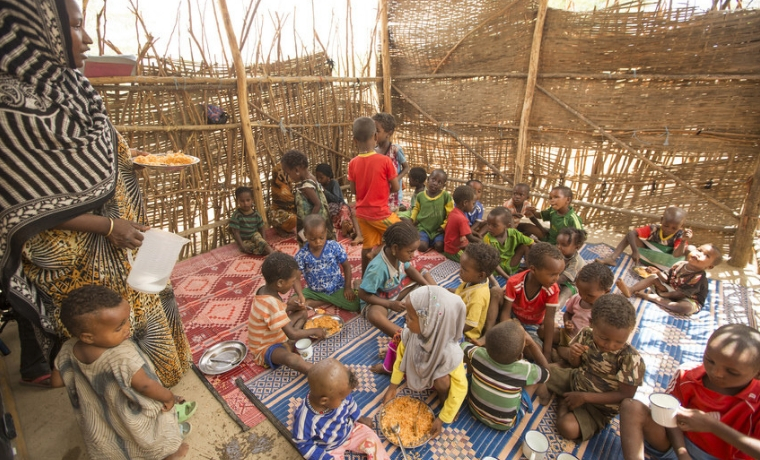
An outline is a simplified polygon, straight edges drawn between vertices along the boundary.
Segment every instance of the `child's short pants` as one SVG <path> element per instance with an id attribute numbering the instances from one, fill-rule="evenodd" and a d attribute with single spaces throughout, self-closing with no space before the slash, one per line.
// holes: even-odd
<path id="1" fill-rule="evenodd" d="M 385 219 L 375 220 L 370 220 L 358 217 L 357 220 L 361 230 L 363 238 L 363 249 L 371 249 L 382 244 L 382 236 L 386 229 L 391 225 L 401 221 L 395 213 L 393 213 Z"/>
<path id="2" fill-rule="evenodd" d="M 434 246 L 435 244 L 444 242 L 444 233 L 439 233 L 431 237 L 427 232 L 423 231 L 419 231 L 420 241 L 426 243 L 430 247 Z"/>
<path id="3" fill-rule="evenodd" d="M 609 410 L 603 405 L 586 403 L 572 411 L 580 427 L 582 440 L 587 440 L 597 432 L 606 427 L 615 414 L 610 415 Z M 549 379 L 546 383 L 548 390 L 557 395 L 562 395 L 567 392 L 574 391 L 572 387 L 572 375 L 574 368 L 557 368 L 552 368 Z"/>

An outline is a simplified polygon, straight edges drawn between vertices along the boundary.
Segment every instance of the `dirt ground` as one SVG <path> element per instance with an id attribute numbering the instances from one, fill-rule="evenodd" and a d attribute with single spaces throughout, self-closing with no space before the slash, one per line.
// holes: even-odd
<path id="1" fill-rule="evenodd" d="M 33 460 L 75 460 L 87 458 L 82 438 L 64 389 L 41 389 L 19 385 L 19 345 L 16 324 L 11 322 L 0 337 L 13 352 L 0 361 L 0 386 L 7 409 L 13 414 L 19 434 L 16 444 L 19 458 Z M 219 403 L 193 372 L 188 372 L 179 384 L 172 389 L 174 393 L 199 403 L 199 409 L 191 420 L 193 428 L 186 441 L 190 447 L 189 460 L 219 459 L 224 460 L 280 460 L 301 459 L 300 455 L 276 430 L 270 422 L 266 421 L 245 432 L 226 414 Z M 754 290 L 755 320 L 760 319 L 760 279 L 751 266 L 744 270 L 736 269 L 724 264 L 710 271 L 712 278 L 741 284 Z M 604 242 L 615 244 L 623 236 L 591 229 L 588 242 Z M 9 403 L 15 403 L 15 414 L 12 407 L 8 407 Z"/>

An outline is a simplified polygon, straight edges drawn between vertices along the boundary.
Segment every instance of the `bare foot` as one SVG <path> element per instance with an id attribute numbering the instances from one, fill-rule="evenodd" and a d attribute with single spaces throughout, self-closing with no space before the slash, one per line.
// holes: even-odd
<path id="1" fill-rule="evenodd" d="M 595 262 L 600 263 L 611 266 L 616 266 L 616 260 L 615 260 L 610 257 L 607 257 L 603 258 L 599 258 L 595 259 Z"/>
<path id="2" fill-rule="evenodd" d="M 631 298 L 632 294 L 630 290 L 623 280 L 620 277 L 615 283 L 618 288 L 622 294 L 626 297 Z"/>
<path id="3" fill-rule="evenodd" d="M 176 460 L 184 458 L 187 454 L 189 450 L 189 445 L 183 442 L 175 453 L 165 458 L 165 460 Z"/>
<path id="4" fill-rule="evenodd" d="M 377 374 L 383 374 L 390 375 L 391 373 L 385 370 L 382 363 L 378 363 L 378 364 L 371 366 L 370 370 L 374 373 Z"/>
<path id="5" fill-rule="evenodd" d="M 362 245 L 364 240 L 362 236 L 357 236 L 352 240 L 351 245 L 354 246 Z"/>
<path id="6" fill-rule="evenodd" d="M 551 402 L 551 395 L 545 385 L 539 385 L 536 391 L 539 401 L 542 406 L 548 406 Z"/>

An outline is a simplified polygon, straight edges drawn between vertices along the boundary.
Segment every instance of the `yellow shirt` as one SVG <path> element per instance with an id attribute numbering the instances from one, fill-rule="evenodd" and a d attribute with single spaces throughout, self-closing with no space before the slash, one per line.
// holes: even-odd
<path id="1" fill-rule="evenodd" d="M 466 316 L 465 325 L 473 327 L 465 333 L 466 338 L 475 339 L 480 338 L 487 318 L 488 309 L 490 301 L 490 292 L 487 279 L 484 282 L 468 286 L 464 282 L 456 289 L 455 294 L 461 297 L 466 306 Z"/>
<path id="2" fill-rule="evenodd" d="M 460 363 L 458 367 L 449 374 L 450 380 L 450 387 L 448 396 L 438 416 L 444 423 L 451 423 L 459 410 L 465 399 L 467 394 L 468 387 L 465 368 L 463 363 Z M 399 385 L 404 380 L 404 374 L 399 367 L 405 351 L 405 347 L 402 341 L 398 346 L 396 359 L 393 368 L 393 372 L 391 376 L 391 384 Z"/>

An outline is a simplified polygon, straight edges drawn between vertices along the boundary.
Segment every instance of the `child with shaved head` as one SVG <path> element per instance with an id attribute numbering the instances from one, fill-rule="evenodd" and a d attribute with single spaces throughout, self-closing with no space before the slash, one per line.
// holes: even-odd
<path id="1" fill-rule="evenodd" d="M 358 383 L 352 371 L 337 360 L 329 358 L 315 364 L 308 372 L 309 393 L 296 411 L 294 419 L 293 434 L 298 450 L 306 460 L 343 459 L 345 452 L 366 453 L 368 460 L 386 460 L 390 459 L 377 435 L 372 429 L 373 423 L 370 418 L 361 416 L 361 411 L 351 395 Z"/>
<path id="2" fill-rule="evenodd" d="M 621 404 L 620 417 L 622 449 L 625 459 L 644 459 L 645 450 L 651 459 L 712 459 L 716 458 L 735 459 L 760 458 L 760 350 L 760 331 L 745 325 L 734 324 L 721 326 L 709 337 L 702 364 L 690 369 L 680 368 L 666 391 L 679 400 L 681 405 L 676 415 L 677 428 L 664 428 L 653 421 L 648 406 L 634 399 L 627 399 Z"/>

